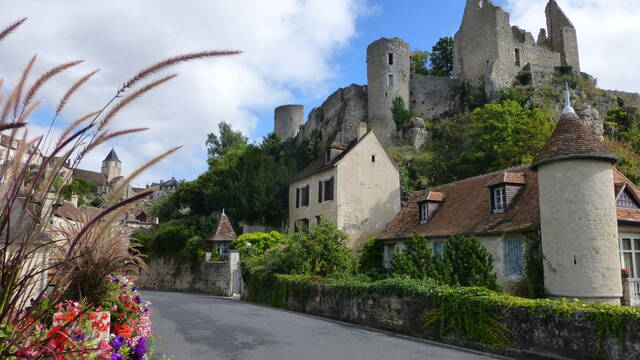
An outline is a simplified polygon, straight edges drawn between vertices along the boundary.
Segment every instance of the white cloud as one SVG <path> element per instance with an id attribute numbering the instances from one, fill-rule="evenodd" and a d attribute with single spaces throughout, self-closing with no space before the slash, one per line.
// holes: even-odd
<path id="1" fill-rule="evenodd" d="M 175 145 L 185 145 L 182 150 L 143 175 L 136 183 L 174 176 L 194 177 L 206 168 L 204 142 L 206 133 L 216 129 L 219 121 L 227 121 L 249 135 L 257 128 L 256 112 L 269 110 L 278 105 L 293 100 L 292 90 L 312 94 L 325 88 L 329 80 L 335 77 L 331 55 L 339 48 L 346 46 L 355 34 L 355 20 L 365 12 L 365 0 L 274 0 L 266 1 L 236 0 L 232 1 L 218 0 L 165 1 L 151 0 L 84 1 L 80 0 L 52 1 L 23 0 L 1 7 L 0 24 L 8 24 L 23 16 L 30 18 L 26 24 L 0 44 L 0 76 L 6 79 L 5 84 L 14 85 L 22 68 L 33 53 L 38 53 L 37 74 L 54 65 L 79 58 L 87 61 L 48 84 L 41 95 L 49 107 L 55 106 L 58 98 L 71 82 L 95 68 L 103 68 L 90 84 L 69 105 L 66 119 L 72 119 L 100 107 L 124 80 L 141 68 L 163 58 L 181 53 L 205 49 L 238 49 L 244 52 L 241 56 L 208 60 L 182 65 L 170 71 L 180 72 L 178 77 L 128 108 L 113 122 L 113 128 L 151 127 L 145 134 L 128 136 L 98 149 L 83 162 L 83 167 L 98 170 L 111 145 L 115 146 L 123 164 L 123 172 L 128 173 L 147 159 Z M 45 125 L 40 123 L 32 132 L 41 132 Z"/>
<path id="2" fill-rule="evenodd" d="M 589 73 L 597 78 L 601 88 L 636 92 L 640 92 L 640 72 L 637 67 L 640 48 L 640 2 L 636 0 L 616 0 L 612 1 L 588 0 L 557 0 L 558 4 L 572 21 L 577 30 L 582 71 Z M 540 28 L 546 28 L 544 9 L 548 0 L 504 0 L 507 9 L 511 14 L 511 21 L 512 25 L 516 24 L 530 31 L 536 36 Z"/>

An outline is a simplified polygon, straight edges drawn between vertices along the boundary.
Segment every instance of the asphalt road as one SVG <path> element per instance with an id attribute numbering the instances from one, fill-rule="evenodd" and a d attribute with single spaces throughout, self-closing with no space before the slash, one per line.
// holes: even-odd
<path id="1" fill-rule="evenodd" d="M 240 300 L 195 294 L 143 291 L 144 298 L 152 302 L 153 313 L 152 317 L 154 334 L 158 335 L 154 359 L 199 360 L 221 359 L 274 360 L 372 360 L 376 359 L 393 360 L 423 360 L 427 359 L 480 360 L 496 359 L 497 357 L 464 351 L 348 324 L 292 312 L 251 304 Z"/>

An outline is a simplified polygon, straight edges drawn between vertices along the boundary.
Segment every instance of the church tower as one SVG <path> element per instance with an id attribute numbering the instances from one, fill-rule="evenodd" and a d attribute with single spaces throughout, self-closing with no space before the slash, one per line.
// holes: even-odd
<path id="1" fill-rule="evenodd" d="M 107 176 L 107 180 L 109 183 L 113 179 L 117 177 L 121 176 L 121 162 L 113 148 L 112 149 L 102 163 L 101 172 Z"/>
<path id="2" fill-rule="evenodd" d="M 552 298 L 577 298 L 586 302 L 597 302 L 619 305 L 622 293 L 616 208 L 614 190 L 613 165 L 619 159 L 605 147 L 600 140 L 585 127 L 571 107 L 568 88 L 565 92 L 565 108 L 549 141 L 530 167 L 538 174 L 542 250 L 544 254 L 544 286 Z"/>

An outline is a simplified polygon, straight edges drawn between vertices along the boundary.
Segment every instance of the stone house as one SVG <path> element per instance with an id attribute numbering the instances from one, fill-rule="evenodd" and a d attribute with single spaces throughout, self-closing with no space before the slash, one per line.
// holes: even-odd
<path id="1" fill-rule="evenodd" d="M 313 226 L 322 218 L 335 224 L 349 236 L 350 247 L 357 249 L 371 236 L 378 234 L 400 209 L 400 184 L 398 168 L 374 133 L 361 128 L 361 136 L 347 145 L 334 144 L 326 149 L 322 157 L 317 158 L 305 169 L 295 176 L 289 186 L 289 233 L 293 232 L 302 225 Z"/>
<path id="2" fill-rule="evenodd" d="M 385 265 L 389 266 L 393 251 L 415 233 L 428 238 L 435 254 L 443 253 L 443 240 L 454 234 L 476 235 L 492 255 L 499 284 L 509 291 L 524 276 L 527 239 L 540 242 L 544 261 L 544 286 L 551 297 L 578 298 L 585 301 L 619 304 L 625 290 L 624 303 L 638 302 L 640 275 L 640 189 L 614 167 L 617 159 L 583 124 L 570 106 L 566 106 L 564 112 L 547 144 L 532 164 L 495 172 L 417 192 L 412 195 L 406 205 L 377 237 L 385 246 Z M 632 279 L 622 281 L 621 268 L 629 269 Z"/>

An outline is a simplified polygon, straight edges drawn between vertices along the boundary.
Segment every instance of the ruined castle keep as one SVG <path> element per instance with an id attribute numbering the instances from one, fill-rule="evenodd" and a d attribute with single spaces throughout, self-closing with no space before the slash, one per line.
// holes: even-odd
<path id="1" fill-rule="evenodd" d="M 388 144 L 398 137 L 391 111 L 392 103 L 396 97 L 402 98 L 409 110 L 421 119 L 436 119 L 464 111 L 461 96 L 463 86 L 482 88 L 489 97 L 501 88 L 513 86 L 520 74 L 530 75 L 530 83 L 535 86 L 549 81 L 556 68 L 564 65 L 579 73 L 580 67 L 576 30 L 555 0 L 550 0 L 546 7 L 547 29 L 541 29 L 536 40 L 531 33 L 509 24 L 509 14 L 488 0 L 467 0 L 462 22 L 454 40 L 454 66 L 453 77 L 427 76 L 411 72 L 410 67 L 411 48 L 400 38 L 382 38 L 368 45 L 366 53 L 368 85 L 351 85 L 336 91 L 320 106 L 313 109 L 304 122 L 304 109 L 302 105 L 284 105 L 275 109 L 274 130 L 283 140 L 296 137 L 302 139 L 311 137 L 320 140 L 321 149 L 335 143 L 345 144 L 355 139 L 362 123 L 372 129 L 383 143 Z M 408 133 L 413 147 L 419 147 L 426 135 L 423 120 L 417 119 Z"/>

